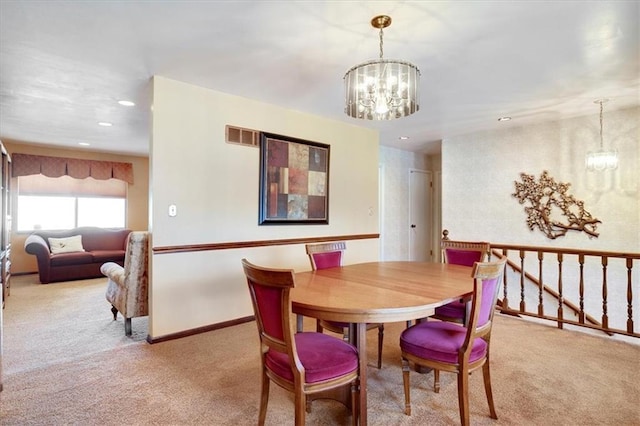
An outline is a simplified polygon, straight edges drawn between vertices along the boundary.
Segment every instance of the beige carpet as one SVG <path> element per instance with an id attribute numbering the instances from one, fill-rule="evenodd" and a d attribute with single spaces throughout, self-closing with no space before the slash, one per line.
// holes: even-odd
<path id="1" fill-rule="evenodd" d="M 125 338 L 122 318 L 114 322 L 104 295 L 105 283 L 102 279 L 44 285 L 36 284 L 36 276 L 13 277 L 12 292 L 4 312 L 4 390 L 0 395 L 0 425 L 256 425 L 259 397 L 259 361 L 257 333 L 254 322 L 154 345 L 145 343 L 147 319 L 133 319 L 133 338 Z M 640 346 L 605 337 L 594 336 L 497 315 L 492 342 L 492 379 L 499 420 L 490 420 L 480 373 L 471 376 L 471 423 L 482 425 L 640 425 Z M 456 383 L 454 375 L 443 373 L 441 394 L 431 392 L 432 374 L 412 374 L 413 416 L 403 415 L 403 396 L 398 344 L 402 323 L 386 325 L 383 369 L 369 368 L 369 425 L 459 425 Z M 293 402 L 290 394 L 273 385 L 267 416 L 267 425 L 293 424 Z M 351 418 L 344 407 L 332 401 L 316 401 L 307 421 L 309 425 L 349 424 Z M 376 332 L 369 335 L 370 361 L 374 363 Z M 313 327 L 310 320 L 304 328 Z"/>

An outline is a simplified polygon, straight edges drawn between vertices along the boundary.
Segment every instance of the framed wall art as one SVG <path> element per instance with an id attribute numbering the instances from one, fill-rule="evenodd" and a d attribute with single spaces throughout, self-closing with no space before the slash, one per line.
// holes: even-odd
<path id="1" fill-rule="evenodd" d="M 260 168 L 259 225 L 278 224 L 328 224 L 329 204 L 329 167 L 330 145 L 263 132 L 260 136 Z"/>

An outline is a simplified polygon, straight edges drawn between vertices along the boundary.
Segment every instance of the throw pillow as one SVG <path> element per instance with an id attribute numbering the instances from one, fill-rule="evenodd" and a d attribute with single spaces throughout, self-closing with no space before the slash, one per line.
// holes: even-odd
<path id="1" fill-rule="evenodd" d="M 77 235 L 66 238 L 48 238 L 49 243 L 51 251 L 54 254 L 74 252 L 83 252 L 85 251 L 82 245 L 82 239 L 81 235 Z"/>

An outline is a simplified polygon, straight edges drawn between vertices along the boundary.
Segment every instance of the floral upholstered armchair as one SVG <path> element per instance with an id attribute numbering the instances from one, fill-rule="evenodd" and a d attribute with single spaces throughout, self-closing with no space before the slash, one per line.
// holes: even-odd
<path id="1" fill-rule="evenodd" d="M 148 315 L 148 269 L 149 233 L 145 231 L 134 231 L 129 234 L 126 249 L 124 267 L 112 262 L 105 263 L 101 267 L 102 274 L 109 278 L 106 293 L 106 299 L 112 306 L 111 310 L 116 321 L 118 311 L 124 318 L 126 336 L 132 336 L 131 318 L 144 316 Z"/>

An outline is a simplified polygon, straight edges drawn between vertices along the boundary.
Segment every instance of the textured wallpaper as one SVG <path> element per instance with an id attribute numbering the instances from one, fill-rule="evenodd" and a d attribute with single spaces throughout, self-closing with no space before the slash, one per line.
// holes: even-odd
<path id="1" fill-rule="evenodd" d="M 485 240 L 493 242 L 613 251 L 640 251 L 640 107 L 604 113 L 604 148 L 614 147 L 619 151 L 620 165 L 615 171 L 589 172 L 585 169 L 585 156 L 588 151 L 597 149 L 599 144 L 599 114 L 525 127 L 512 127 L 499 131 L 490 131 L 444 140 L 442 146 L 443 172 L 442 192 L 443 196 L 443 228 L 450 230 L 452 239 Z M 519 181 L 521 172 L 539 177 L 545 169 L 557 181 L 570 183 L 569 193 L 583 201 L 586 210 L 603 222 L 598 226 L 599 238 L 590 238 L 585 233 L 572 231 L 563 237 L 551 240 L 538 230 L 530 231 L 526 224 L 524 208 L 513 195 L 515 181 Z"/>

